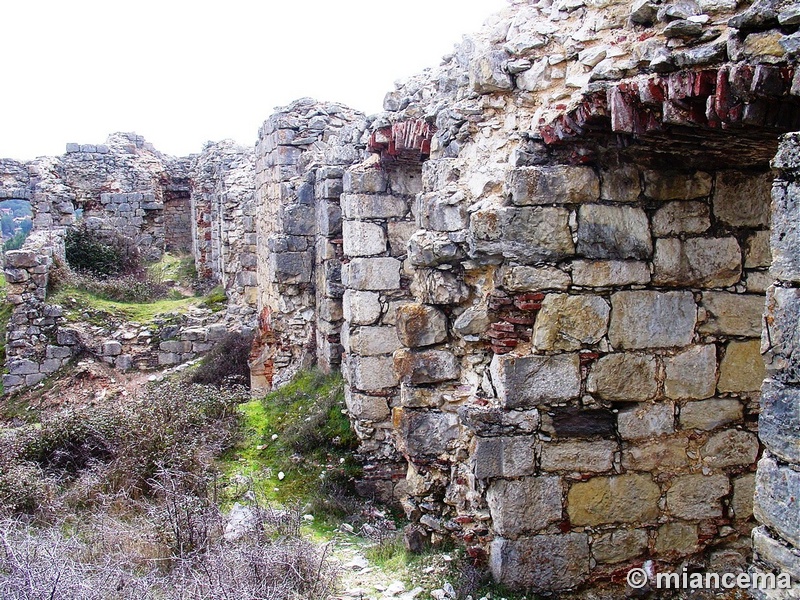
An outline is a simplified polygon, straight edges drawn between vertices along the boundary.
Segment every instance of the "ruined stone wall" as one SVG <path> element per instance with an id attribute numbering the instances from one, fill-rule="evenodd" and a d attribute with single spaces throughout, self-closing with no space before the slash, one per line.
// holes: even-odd
<path id="1" fill-rule="evenodd" d="M 776 281 L 768 290 L 762 345 L 768 372 L 762 391 L 759 435 L 766 449 L 758 465 L 755 500 L 755 514 L 761 525 L 753 531 L 753 545 L 756 570 L 767 572 L 777 571 L 790 573 L 796 582 L 800 579 L 800 393 L 798 387 L 798 349 L 800 342 L 798 335 L 800 260 L 798 237 L 800 154 L 800 135 L 795 133 L 785 137 L 773 164 L 779 173 L 772 190 L 773 210 L 771 244 L 773 259 L 771 274 Z M 759 598 L 778 598 L 782 596 L 767 591 L 755 594 Z"/>
<path id="2" fill-rule="evenodd" d="M 254 173 L 254 151 L 237 146 L 234 142 L 228 140 L 217 143 L 208 143 L 193 164 L 190 175 L 192 188 L 190 214 L 192 246 L 198 273 L 219 282 L 225 288 L 229 303 L 228 311 L 233 318 L 239 318 L 248 326 L 254 326 L 257 302 Z"/>
<path id="3" fill-rule="evenodd" d="M 253 390 L 264 391 L 286 382 L 301 368 L 310 366 L 322 355 L 322 364 L 335 365 L 338 361 L 339 324 L 341 317 L 341 244 L 337 196 L 344 167 L 361 158 L 362 136 L 366 126 L 363 115 L 337 104 L 322 104 L 309 99 L 301 99 L 272 115 L 261 128 L 256 149 L 256 176 L 259 302 L 259 331 L 251 368 Z M 318 353 L 317 335 L 321 336 Z"/>
<path id="4" fill-rule="evenodd" d="M 745 568 L 751 527 L 755 464 L 761 451 L 755 432 L 764 366 L 759 351 L 765 291 L 769 284 L 769 165 L 779 134 L 800 127 L 795 69 L 797 23 L 787 3 L 603 2 L 518 3 L 490 19 L 482 32 L 465 40 L 439 67 L 401 84 L 384 99 L 386 112 L 373 121 L 371 145 L 386 170 L 426 123 L 433 133 L 412 213 L 415 220 L 405 263 L 395 264 L 385 242 L 389 224 L 404 214 L 345 218 L 345 371 L 349 383 L 348 406 L 366 450 L 378 457 L 400 451 L 408 462 L 405 509 L 414 524 L 406 534 L 411 545 L 458 536 L 475 556 L 486 555 L 497 578 L 510 586 L 552 591 L 613 578 L 648 559 L 664 565 L 705 552 L 706 568 Z M 358 207 L 391 201 L 391 176 L 384 185 L 372 158 L 347 172 L 372 176 Z M 359 289 L 354 275 L 379 287 Z M 774 513 L 786 507 L 773 498 Z"/>

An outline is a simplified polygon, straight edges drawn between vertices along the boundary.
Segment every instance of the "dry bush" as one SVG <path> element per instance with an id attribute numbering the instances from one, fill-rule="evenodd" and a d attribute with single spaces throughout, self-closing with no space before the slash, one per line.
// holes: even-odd
<path id="1" fill-rule="evenodd" d="M 253 341 L 253 333 L 230 332 L 218 342 L 202 360 L 196 371 L 192 372 L 191 379 L 193 383 L 218 386 L 226 386 L 234 384 L 249 387 L 250 379 L 250 371 L 248 361 Z"/>

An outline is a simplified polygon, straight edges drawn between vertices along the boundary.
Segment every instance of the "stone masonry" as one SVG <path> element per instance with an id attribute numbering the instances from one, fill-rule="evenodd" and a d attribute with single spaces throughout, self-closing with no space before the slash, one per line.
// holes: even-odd
<path id="1" fill-rule="evenodd" d="M 384 99 L 384 112 L 369 117 L 340 105 L 302 99 L 276 111 L 260 129 L 254 155 L 227 142 L 208 145 L 198 158 L 161 159 L 136 136 L 118 136 L 103 147 L 72 147 L 64 159 L 37 159 L 23 172 L 6 161 L 2 190 L 25 187 L 36 210 L 36 227 L 55 232 L 73 223 L 75 210 L 131 228 L 162 246 L 185 238 L 185 216 L 177 206 L 191 194 L 191 245 L 199 270 L 221 281 L 258 324 L 250 371 L 256 394 L 281 385 L 306 366 L 343 370 L 348 410 L 366 466 L 361 492 L 401 504 L 411 522 L 405 533 L 411 549 L 454 539 L 508 587 L 551 593 L 623 581 L 627 570 L 647 564 L 662 572 L 686 563 L 711 571 L 789 572 L 795 589 L 759 593 L 763 599 L 795 598 L 800 588 L 797 368 L 798 198 L 800 107 L 800 10 L 790 0 L 559 0 L 551 2 L 512 1 L 435 67 L 398 84 Z M 34 246 L 9 259 L 21 307 L 38 293 L 50 250 Z M 18 346 L 26 343 L 27 328 L 46 343 L 58 315 L 45 316 L 44 296 L 30 313 L 12 320 Z M 111 189 L 93 174 L 85 186 L 74 172 L 116 163 Z M 21 385 L 45 372 L 35 359 L 11 382 Z M 189 340 L 177 337 L 163 352 L 179 362 Z M 109 160 L 127 147 L 137 157 Z"/>

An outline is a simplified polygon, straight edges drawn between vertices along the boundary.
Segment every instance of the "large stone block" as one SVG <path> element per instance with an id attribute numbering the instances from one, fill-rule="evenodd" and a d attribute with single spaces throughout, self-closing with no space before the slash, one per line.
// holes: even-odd
<path id="1" fill-rule="evenodd" d="M 773 201 L 772 223 L 770 240 L 773 259 L 771 271 L 776 278 L 783 281 L 800 282 L 800 220 L 796 218 L 800 211 L 800 182 L 788 182 L 778 179 L 773 187 L 772 195 Z"/>
<path id="2" fill-rule="evenodd" d="M 421 230 L 412 234 L 407 243 L 408 256 L 413 265 L 422 266 L 436 266 L 442 264 L 459 262 L 464 256 L 461 246 L 453 241 L 450 235 L 444 232 Z"/>
<path id="3" fill-rule="evenodd" d="M 694 402 L 687 402 L 680 410 L 679 422 L 682 429 L 712 430 L 720 426 L 741 421 L 743 417 L 743 406 L 737 399 L 711 399 Z"/>
<path id="4" fill-rule="evenodd" d="M 566 441 L 543 443 L 541 450 L 541 470 L 552 472 L 563 471 L 587 473 L 592 472 L 598 473 L 611 470 L 613 466 L 614 456 L 618 449 L 618 444 L 611 440 L 570 440 Z"/>
<path id="5" fill-rule="evenodd" d="M 425 410 L 410 410 L 395 408 L 393 418 L 395 423 L 399 423 L 399 433 L 405 451 L 412 457 L 431 456 L 438 456 L 446 452 L 451 442 L 458 438 L 460 429 L 457 414 Z"/>
<path id="6" fill-rule="evenodd" d="M 691 292 L 685 291 L 666 292 L 644 291 L 624 291 L 613 294 L 611 298 L 612 311 L 609 329 L 609 339 L 615 348 L 628 349 L 685 346 L 692 342 L 697 315 L 697 309 Z"/>
<path id="7" fill-rule="evenodd" d="M 504 288 L 512 292 L 520 292 L 554 290 L 566 290 L 570 283 L 570 275 L 556 267 L 548 266 L 535 267 L 529 266 L 516 266 L 510 267 L 504 266 L 499 273 L 500 279 Z"/>
<path id="8" fill-rule="evenodd" d="M 408 201 L 400 197 L 383 194 L 364 194 L 346 193 L 341 196 L 341 204 L 342 212 L 345 218 L 355 220 L 401 218 L 407 215 L 409 211 Z"/>
<path id="9" fill-rule="evenodd" d="M 431 269 L 419 268 L 414 271 L 414 279 L 411 286 L 411 291 L 417 299 L 426 304 L 447 305 L 459 304 L 469 297 L 469 288 L 458 276 L 451 272 L 437 269 Z"/>
<path id="10" fill-rule="evenodd" d="M 770 232 L 767 230 L 755 232 L 747 238 L 745 249 L 745 267 L 750 268 L 769 267 L 772 263 L 772 259 L 770 245 Z"/>
<path id="11" fill-rule="evenodd" d="M 666 495 L 668 510 L 676 517 L 689 520 L 695 520 L 715 518 L 722 516 L 722 510 L 721 499 L 729 493 L 730 483 L 726 475 L 712 475 L 692 474 L 679 476 L 674 479 Z"/>
<path id="12" fill-rule="evenodd" d="M 517 205 L 568 204 L 597 201 L 600 193 L 600 186 L 598 177 L 590 167 L 558 165 L 559 166 L 545 166 L 523 167 L 514 169 L 510 172 L 506 188 L 511 197 L 512 202 Z"/>
<path id="13" fill-rule="evenodd" d="M 756 476 L 756 481 L 754 501 L 754 515 L 759 522 L 770 527 L 782 538 L 788 541 L 796 548 L 800 548 L 800 472 L 789 466 L 781 465 L 772 457 L 766 456 L 759 461 Z"/>
<path id="14" fill-rule="evenodd" d="M 636 202 L 639 198 L 641 191 L 640 172 L 636 166 L 626 164 L 601 172 L 601 185 L 600 196 L 602 200 L 621 202 Z"/>
<path id="15" fill-rule="evenodd" d="M 388 420 L 391 415 L 386 398 L 382 396 L 370 396 L 352 391 L 349 387 L 345 386 L 345 397 L 346 405 L 351 416 L 356 419 L 377 422 L 383 422 Z"/>
<path id="16" fill-rule="evenodd" d="M 562 484 L 559 477 L 549 476 L 525 477 L 516 481 L 496 480 L 490 484 L 486 497 L 495 532 L 507 538 L 514 539 L 522 535 L 537 533 L 549 525 L 562 520 Z"/>
<path id="17" fill-rule="evenodd" d="M 351 353 L 363 356 L 372 356 L 386 354 L 390 354 L 401 347 L 397 334 L 396 329 L 392 327 L 368 326 L 362 326 L 354 329 L 347 338 L 346 349 Z"/>
<path id="18" fill-rule="evenodd" d="M 792 383 L 800 382 L 800 289 L 772 286 L 767 290 L 765 325 L 762 337 L 762 347 L 766 352 L 764 356 L 767 370 L 772 378 L 780 381 Z"/>
<path id="19" fill-rule="evenodd" d="M 800 388 L 785 385 L 769 378 L 764 383 L 760 400 L 761 410 L 759 418 L 759 437 L 770 451 L 784 461 L 800 465 Z"/>
<path id="20" fill-rule="evenodd" d="M 372 256 L 384 253 L 386 250 L 386 244 L 387 240 L 385 231 L 381 226 L 374 223 L 357 221 L 345 221 L 343 224 L 343 251 L 346 256 Z"/>
<path id="21" fill-rule="evenodd" d="M 578 231 L 577 252 L 587 258 L 606 259 L 650 259 L 653 250 L 648 218 L 645 212 L 640 208 L 625 206 L 610 206 L 595 204 L 581 205 L 578 214 Z"/>
<path id="22" fill-rule="evenodd" d="M 767 570 L 788 573 L 796 580 L 800 580 L 800 550 L 790 547 L 786 543 L 775 538 L 765 526 L 753 529 L 753 547 L 756 570 L 760 570 L 759 565 L 765 565 Z"/>
<path id="23" fill-rule="evenodd" d="M 704 464 L 712 468 L 719 468 L 750 465 L 755 463 L 758 455 L 759 447 L 758 439 L 755 434 L 743 430 L 728 429 L 715 434 L 699 449 Z"/>
<path id="24" fill-rule="evenodd" d="M 673 521 L 658 527 L 655 545 L 655 550 L 658 555 L 679 555 L 681 556 L 694 553 L 697 549 L 699 538 L 696 524 L 682 521 Z"/>
<path id="25" fill-rule="evenodd" d="M 548 294 L 542 303 L 542 307 L 537 316 L 533 332 L 534 347 L 538 350 L 549 351 L 565 350 L 569 351 L 596 344 L 606 334 L 610 308 L 607 302 L 600 296 L 586 295 Z"/>
<path id="26" fill-rule="evenodd" d="M 572 524 L 578 526 L 593 526 L 614 523 L 635 523 L 639 524 L 655 520 L 659 514 L 658 503 L 661 493 L 657 484 L 652 481 L 650 475 L 638 474 L 629 474 L 610 477 L 596 477 L 587 481 L 573 484 L 568 494 L 568 513 Z"/>
<path id="27" fill-rule="evenodd" d="M 475 55 L 470 62 L 469 75 L 470 86 L 473 91 L 482 94 L 513 90 L 514 84 L 510 75 L 504 69 L 504 64 L 509 60 L 509 55 L 503 50 L 485 49 Z"/>
<path id="28" fill-rule="evenodd" d="M 617 563 L 637 557 L 646 551 L 648 546 L 648 535 L 646 530 L 636 529 L 619 529 L 600 535 L 592 544 L 592 556 L 600 563 Z"/>
<path id="29" fill-rule="evenodd" d="M 692 346 L 672 356 L 664 356 L 666 376 L 664 384 L 666 396 L 673 399 L 702 399 L 712 397 L 716 391 L 717 374 L 716 345 L 711 344 Z"/>
<path id="30" fill-rule="evenodd" d="M 635 261 L 602 261 L 574 260 L 573 264 L 572 279 L 575 286 L 594 287 L 604 287 L 649 284 L 651 276 L 647 262 Z"/>
<path id="31" fill-rule="evenodd" d="M 387 191 L 388 179 L 386 171 L 381 168 L 379 163 L 375 163 L 367 168 L 355 167 L 347 170 L 344 174 L 342 183 L 344 191 L 348 193 L 381 193 Z"/>
<path id="32" fill-rule="evenodd" d="M 657 364 L 654 356 L 629 353 L 616 353 L 601 357 L 594 365 L 587 381 L 587 391 L 596 394 L 604 399 L 614 401 L 641 401 L 653 398 L 657 391 L 657 382 L 656 378 Z"/>
<path id="33" fill-rule="evenodd" d="M 765 299 L 762 295 L 738 294 L 723 292 L 703 292 L 701 307 L 706 310 L 707 319 L 697 328 L 700 332 L 714 335 L 729 336 L 760 337 L 762 330 L 762 323 L 765 306 Z"/>
<path id="34" fill-rule="evenodd" d="M 349 289 L 344 292 L 343 301 L 343 316 L 345 320 L 352 325 L 372 325 L 378 320 L 381 314 L 380 294 L 374 292 L 358 291 Z"/>
<path id="35" fill-rule="evenodd" d="M 435 231 L 449 232 L 460 231 L 468 227 L 469 217 L 464 203 L 466 199 L 463 193 L 446 195 L 439 193 L 427 193 L 417 195 L 417 217 L 422 228 Z"/>
<path id="36" fill-rule="evenodd" d="M 755 490 L 755 473 L 747 473 L 733 480 L 733 486 L 734 490 L 731 502 L 731 508 L 734 518 L 738 520 L 745 520 L 752 517 L 753 509 L 753 501 Z"/>
<path id="37" fill-rule="evenodd" d="M 402 349 L 394 353 L 394 368 L 401 382 L 415 385 L 453 380 L 458 378 L 460 371 L 458 360 L 451 352 L 443 350 L 434 350 L 414 351 Z"/>
<path id="38" fill-rule="evenodd" d="M 678 201 L 667 203 L 656 211 L 653 217 L 653 235 L 660 237 L 687 233 L 694 234 L 703 233 L 709 229 L 711 225 L 709 205 L 703 202 L 693 201 L 685 202 Z"/>
<path id="39" fill-rule="evenodd" d="M 651 441 L 638 440 L 634 443 L 629 444 L 622 454 L 622 464 L 625 469 L 647 472 L 652 472 L 660 470 L 682 469 L 689 465 L 689 460 L 686 451 L 688 443 L 685 437 L 670 436 Z"/>
<path id="40" fill-rule="evenodd" d="M 505 477 L 509 478 L 529 476 L 536 473 L 537 454 L 536 450 L 538 439 L 534 436 L 516 435 L 518 436 L 484 437 L 475 437 L 470 461 L 476 478 L 483 479 Z"/>
<path id="41" fill-rule="evenodd" d="M 387 257 L 377 258 L 355 258 L 342 267 L 342 282 L 345 287 L 358 290 L 392 290 L 400 288 L 400 274 L 401 262 L 395 258 Z"/>
<path id="42" fill-rule="evenodd" d="M 651 439 L 657 436 L 674 433 L 675 408 L 673 403 L 669 402 L 661 403 L 643 403 L 631 408 L 620 411 L 618 415 L 618 430 L 621 438 L 627 440 L 647 438 Z"/>
<path id="43" fill-rule="evenodd" d="M 440 343 L 447 339 L 447 318 L 443 312 L 435 307 L 414 303 L 410 303 L 398 308 L 396 313 L 397 325 L 397 335 L 404 346 L 412 348 L 427 346 Z"/>
<path id="44" fill-rule="evenodd" d="M 659 171 L 652 170 L 644 172 L 645 190 L 645 196 L 657 200 L 689 200 L 709 196 L 712 188 L 712 177 L 707 173 L 698 171 L 690 174 L 673 171 Z"/>
<path id="45" fill-rule="evenodd" d="M 392 357 L 369 357 L 351 356 L 348 362 L 350 370 L 351 376 L 349 380 L 351 384 L 355 389 L 367 391 L 373 391 L 396 386 L 399 382 L 394 370 Z"/>
<path id="46" fill-rule="evenodd" d="M 273 282 L 278 283 L 291 284 L 308 283 L 311 281 L 312 267 L 312 257 L 310 253 L 306 252 L 290 252 L 276 253 L 274 252 L 269 254 L 269 259 L 273 276 Z"/>
<path id="47" fill-rule="evenodd" d="M 585 533 L 572 533 L 561 535 L 540 535 L 513 541 L 497 537 L 491 544 L 490 555 L 490 567 L 495 580 L 511 589 L 529 589 L 548 592 L 571 589 L 576 587 L 585 581 L 588 576 L 590 565 L 590 557 L 588 537 Z"/>
<path id="48" fill-rule="evenodd" d="M 542 261 L 558 260 L 571 256 L 574 252 L 572 234 L 568 224 L 570 212 L 562 207 L 502 207 L 480 210 L 472 214 L 470 225 L 470 252 L 472 256 L 489 255 L 497 255 L 517 260 L 524 263 L 534 263 Z"/>
<path id="49" fill-rule="evenodd" d="M 718 388 L 720 392 L 733 392 L 738 393 L 759 390 L 766 375 L 765 365 L 760 353 L 760 344 L 758 340 L 750 341 L 731 341 L 726 347 L 725 355 L 720 364 L 720 373 Z"/>
<path id="50" fill-rule="evenodd" d="M 754 175 L 739 170 L 735 171 L 722 171 L 717 174 L 713 203 L 713 208 L 716 218 L 722 222 L 733 227 L 767 227 L 770 223 L 771 188 L 774 177 L 770 172 Z"/>
<path id="51" fill-rule="evenodd" d="M 657 285 L 689 287 L 705 287 L 709 288 L 730 286 L 738 282 L 742 274 L 741 250 L 735 237 L 711 238 L 697 237 L 684 240 L 676 238 L 666 238 L 656 240 L 653 283 Z"/>
<path id="52" fill-rule="evenodd" d="M 578 355 L 573 353 L 548 356 L 531 356 L 519 357 L 511 355 L 494 355 L 490 367 L 492 381 L 499 400 L 508 408 L 525 408 L 541 404 L 558 403 L 578 397 L 580 393 L 580 365 Z"/>

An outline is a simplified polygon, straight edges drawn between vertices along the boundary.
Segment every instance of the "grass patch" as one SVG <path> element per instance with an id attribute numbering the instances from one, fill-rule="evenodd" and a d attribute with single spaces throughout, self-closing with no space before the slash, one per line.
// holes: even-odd
<path id="1" fill-rule="evenodd" d="M 205 307 L 210 309 L 215 312 L 217 312 L 224 309 L 227 301 L 227 296 L 223 286 L 216 286 L 208 292 L 208 294 L 203 298 L 202 302 Z"/>
<path id="2" fill-rule="evenodd" d="M 300 502 L 315 516 L 315 527 L 324 529 L 332 523 L 331 519 L 342 518 L 354 506 L 353 483 L 361 468 L 352 457 L 358 442 L 344 411 L 343 381 L 339 374 L 325 375 L 317 371 L 308 371 L 300 374 L 287 386 L 260 399 L 240 404 L 239 409 L 243 416 L 242 434 L 238 443 L 225 457 L 223 470 L 229 483 L 227 492 L 231 501 L 244 492 L 236 483 L 242 475 L 246 477 L 257 495 L 267 502 L 282 504 Z"/>
<path id="3" fill-rule="evenodd" d="M 130 321 L 145 323 L 152 321 L 156 316 L 168 313 L 184 313 L 193 307 L 202 306 L 203 298 L 189 297 L 177 299 L 168 298 L 146 303 L 121 302 L 104 299 L 85 290 L 70 286 L 60 289 L 49 297 L 49 301 L 54 304 L 59 304 L 64 307 L 67 320 L 73 322 L 98 320 L 100 325 L 105 324 L 104 315 L 120 318 Z M 87 311 L 96 313 L 94 320 L 90 314 L 87 320 Z"/>
<path id="4" fill-rule="evenodd" d="M 147 271 L 148 275 L 155 281 L 161 282 L 172 281 L 183 283 L 190 284 L 197 279 L 194 258 L 189 254 L 181 254 L 175 255 L 168 253 L 164 253 L 159 261 L 148 266 Z"/>

